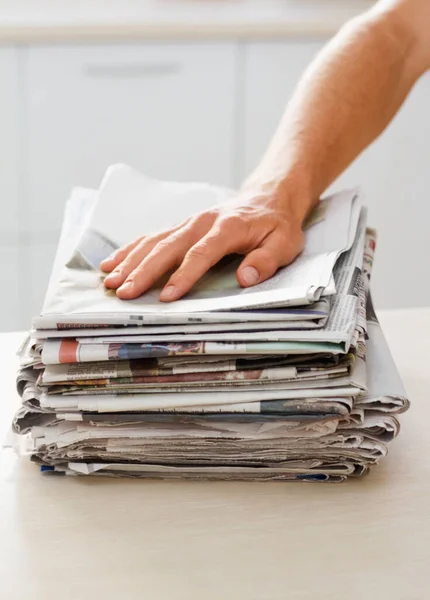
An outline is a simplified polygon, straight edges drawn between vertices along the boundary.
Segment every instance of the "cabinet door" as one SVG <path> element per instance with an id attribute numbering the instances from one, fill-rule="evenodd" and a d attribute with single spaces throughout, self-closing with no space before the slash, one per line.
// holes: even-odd
<path id="1" fill-rule="evenodd" d="M 0 48 L 0 79 L 1 83 L 0 106 L 0 204 L 1 208 L 0 225 L 0 232 L 3 242 L 12 241 L 18 229 L 19 215 L 18 192 L 18 148 L 20 136 L 18 126 L 18 67 L 17 52 L 10 48 Z"/>
<path id="2" fill-rule="evenodd" d="M 151 176 L 167 179 L 190 180 L 206 180 L 225 185 L 232 185 L 234 110 L 235 106 L 236 48 L 234 44 L 158 44 L 39 48 L 30 49 L 28 57 L 28 117 L 29 131 L 28 172 L 28 215 L 26 226 L 31 232 L 55 231 L 59 229 L 64 201 L 74 185 L 97 187 L 107 167 L 114 162 L 125 162 Z"/>
<path id="3" fill-rule="evenodd" d="M 256 166 L 267 147 L 279 123 L 288 101 L 291 96 L 300 77 L 305 69 L 325 43 L 321 40 L 297 40 L 289 42 L 265 43 L 266 42 L 245 44 L 245 72 L 243 156 L 242 165 L 242 177 L 246 177 Z"/>
<path id="4" fill-rule="evenodd" d="M 359 185 L 363 189 L 369 209 L 369 223 L 378 230 L 378 243 L 373 276 L 372 289 L 377 307 L 392 307 L 427 306 L 430 301 L 430 282 L 428 264 L 428 249 L 430 214 L 430 117 L 428 108 L 430 103 L 430 76 L 426 75 L 417 84 L 397 116 L 382 136 L 366 151 L 353 164 L 336 182 L 332 189 Z"/>
<path id="5" fill-rule="evenodd" d="M 1 245 L 0 248 L 3 287 L 0 297 L 0 332 L 13 331 L 28 328 L 29 324 L 24 315 L 25 311 L 23 302 L 25 294 L 25 281 L 21 279 L 21 274 L 19 269 L 20 263 L 20 248 L 15 244 Z M 11 349 L 12 352 L 16 349 Z"/>
<path id="6" fill-rule="evenodd" d="M 25 318 L 29 321 L 40 314 L 42 309 L 50 277 L 57 248 L 57 243 L 48 242 L 46 243 L 30 243 L 23 248 L 23 253 L 25 265 L 25 272 L 27 273 L 28 289 Z"/>
<path id="7" fill-rule="evenodd" d="M 428 305 L 430 296 L 430 279 L 427 275 L 428 225 L 430 217 L 430 118 L 428 109 L 430 96 L 430 74 L 417 84 L 400 112 L 384 134 L 335 182 L 330 191 L 344 187 L 361 186 L 366 196 L 366 203 L 369 208 L 369 224 L 377 228 L 379 240 L 374 268 L 372 288 L 376 306 L 383 308 Z M 258 162 L 277 126 L 281 115 L 299 77 L 320 46 L 312 41 L 305 42 L 249 44 L 246 51 L 246 97 L 244 125 L 244 174 L 249 173 Z"/>

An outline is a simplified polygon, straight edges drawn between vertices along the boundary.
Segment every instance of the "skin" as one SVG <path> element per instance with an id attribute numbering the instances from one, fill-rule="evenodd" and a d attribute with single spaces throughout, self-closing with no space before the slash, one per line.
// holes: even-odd
<path id="1" fill-rule="evenodd" d="M 302 251 L 304 241 L 303 228 L 304 220 L 323 192 L 362 151 L 379 136 L 390 122 L 421 75 L 430 68 L 430 0 L 381 0 L 371 10 L 344 26 L 305 72 L 290 101 L 269 148 L 256 169 L 238 192 L 234 200 L 199 214 L 174 228 L 155 235 L 140 238 L 122 248 L 101 264 L 102 270 L 110 274 L 105 278 L 105 286 L 116 290 L 117 296 L 123 299 L 132 299 L 141 295 L 167 271 L 174 271 L 160 295 L 162 301 L 174 301 L 187 293 L 201 276 L 224 256 L 231 253 L 240 253 L 245 257 L 237 271 L 237 281 L 243 287 L 249 287 L 270 278 L 279 267 L 286 266 Z"/>

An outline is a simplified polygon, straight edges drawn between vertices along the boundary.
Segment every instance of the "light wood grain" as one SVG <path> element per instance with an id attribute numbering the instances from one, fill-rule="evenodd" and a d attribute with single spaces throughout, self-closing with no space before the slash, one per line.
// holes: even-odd
<path id="1" fill-rule="evenodd" d="M 183 600 L 233 598 L 296 600 L 427 600 L 430 557 L 430 437 L 428 428 L 430 384 L 430 309 L 381 313 L 381 321 L 412 402 L 412 408 L 402 419 L 402 431 L 384 462 L 366 478 L 339 485 L 324 484 L 151 482 L 42 477 L 26 460 L 3 455 L 3 471 L 0 483 L 0 596 L 2 600 L 150 599 Z M 0 410 L 1 424 L 5 425 L 16 401 L 14 386 L 15 359 L 9 346 L 16 347 L 19 335 L 0 336 L 0 356 L 5 394 Z"/>

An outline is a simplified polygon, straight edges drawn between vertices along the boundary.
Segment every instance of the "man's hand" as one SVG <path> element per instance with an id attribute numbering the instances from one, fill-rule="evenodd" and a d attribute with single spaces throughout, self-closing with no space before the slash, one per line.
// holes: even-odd
<path id="1" fill-rule="evenodd" d="M 348 165 L 382 132 L 396 113 L 419 76 L 430 67 L 430 0 L 380 0 L 370 11 L 344 27 L 307 70 L 287 106 L 283 119 L 265 156 L 251 179 L 256 185 L 246 187 L 235 201 L 205 212 L 166 232 L 142 238 L 121 249 L 112 257 L 102 263 L 101 268 L 110 274 L 105 280 L 106 286 L 117 290 L 118 297 L 125 299 L 136 298 L 150 288 L 160 277 L 176 268 L 159 297 L 164 301 L 173 301 L 184 295 L 205 272 L 227 254 L 238 253 L 246 255 L 237 272 L 238 283 L 245 288 L 269 279 L 280 266 L 288 265 L 301 251 L 303 246 L 302 224 L 313 200 L 319 197 Z M 306 189 L 307 193 L 299 198 L 288 190 Z M 290 185 L 296 178 L 297 172 L 301 185 Z M 276 193 L 266 193 L 267 182 Z"/>
<path id="2" fill-rule="evenodd" d="M 117 296 L 122 299 L 133 299 L 144 293 L 167 272 L 176 269 L 161 292 L 160 300 L 168 302 L 176 300 L 186 294 L 199 279 L 215 264 L 226 255 L 236 253 L 246 255 L 237 271 L 237 280 L 242 287 L 248 287 L 264 281 L 273 275 L 278 268 L 290 264 L 302 250 L 304 241 L 302 224 L 305 213 L 294 203 L 274 195 L 242 193 L 237 199 L 201 213 L 174 228 L 155 235 L 143 237 L 120 249 L 101 264 L 102 270 L 109 273 L 104 282 L 106 287 L 117 290 Z"/>

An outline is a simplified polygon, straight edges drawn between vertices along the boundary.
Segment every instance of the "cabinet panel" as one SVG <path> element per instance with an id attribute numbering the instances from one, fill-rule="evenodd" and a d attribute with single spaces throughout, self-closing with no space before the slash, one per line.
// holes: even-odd
<path id="1" fill-rule="evenodd" d="M 19 214 L 18 191 L 18 150 L 20 133 L 18 127 L 18 103 L 19 99 L 18 84 L 18 65 L 17 52 L 10 48 L 0 48 L 0 79 L 1 83 L 0 106 L 0 202 L 1 209 L 0 230 L 4 242 L 8 234 L 12 239 L 18 230 Z"/>
<path id="2" fill-rule="evenodd" d="M 430 281 L 427 264 L 430 214 L 430 118 L 428 112 L 430 93 L 430 76 L 426 75 L 418 83 L 399 113 L 383 135 L 338 179 L 333 188 L 360 185 L 365 193 L 369 212 L 369 223 L 378 229 L 378 243 L 372 287 L 376 305 L 383 308 L 417 306 L 427 306 L 430 301 Z"/>
<path id="3" fill-rule="evenodd" d="M 58 231 L 61 220 L 62 206 L 73 185 L 97 187 L 108 165 L 117 162 L 125 162 L 152 176 L 167 179 L 202 179 L 225 185 L 232 185 L 234 111 L 235 107 L 236 49 L 235 44 L 221 43 L 217 44 L 158 44 L 47 48 L 31 48 L 28 59 L 29 189 L 27 229 L 34 231 Z"/>
<path id="4" fill-rule="evenodd" d="M 428 106 L 430 95 L 430 75 L 426 75 L 416 86 L 400 112 L 384 134 L 336 181 L 331 190 L 360 185 L 365 193 L 369 210 L 369 223 L 378 229 L 379 240 L 375 263 L 372 287 L 376 306 L 385 308 L 428 305 L 430 297 L 430 279 L 425 274 L 428 269 L 425 263 L 427 255 L 428 225 L 430 221 L 430 119 L 428 115 Z M 246 98 L 244 128 L 244 174 L 249 173 L 258 162 L 277 126 L 287 101 L 300 75 L 320 46 L 310 42 L 249 44 L 246 51 Z"/>
<path id="5" fill-rule="evenodd" d="M 48 242 L 50 243 L 32 243 L 23 248 L 24 264 L 24 268 L 28 282 L 28 300 L 26 306 L 26 318 L 29 322 L 34 317 L 40 315 L 44 300 L 57 248 L 56 243 Z"/>
<path id="6" fill-rule="evenodd" d="M 279 123 L 288 101 L 292 94 L 303 72 L 324 44 L 323 40 L 314 40 L 310 39 L 287 42 L 247 43 L 245 49 L 244 138 L 244 156 L 242 174 L 242 178 L 247 176 L 256 166 L 267 147 Z"/>
<path id="7" fill-rule="evenodd" d="M 1 259 L 3 288 L 0 297 L 0 332 L 13 331 L 27 328 L 29 324 L 24 317 L 25 310 L 21 301 L 22 295 L 20 286 L 26 282 L 21 280 L 20 265 L 20 248 L 16 245 L 0 245 L 0 251 Z"/>

